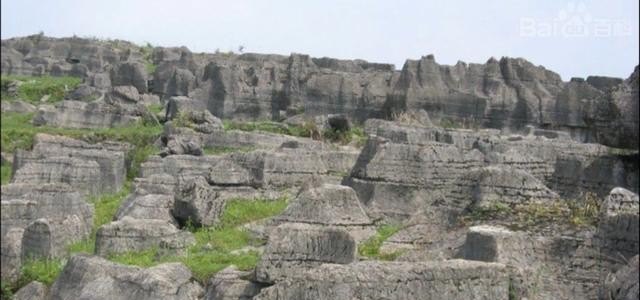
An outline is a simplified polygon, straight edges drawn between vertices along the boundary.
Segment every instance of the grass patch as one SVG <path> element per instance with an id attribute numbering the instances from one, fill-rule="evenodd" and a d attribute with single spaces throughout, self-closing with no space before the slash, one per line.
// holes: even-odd
<path id="1" fill-rule="evenodd" d="M 203 153 L 206 155 L 218 155 L 237 152 L 248 152 L 252 151 L 256 149 L 256 147 L 250 146 L 241 147 L 223 146 L 215 146 L 211 147 L 207 147 L 203 148 Z"/>
<path id="2" fill-rule="evenodd" d="M 380 254 L 380 248 L 385 240 L 386 240 L 392 235 L 399 231 L 402 227 L 395 225 L 383 225 L 378 227 L 376 235 L 363 242 L 358 245 L 358 253 L 362 256 L 380 260 L 393 260 L 402 253 L 398 251 L 392 253 L 386 254 Z"/>
<path id="3" fill-rule="evenodd" d="M 115 141 L 126 142 L 134 146 L 134 149 L 128 153 L 128 159 L 131 163 L 127 175 L 130 180 L 138 176 L 140 163 L 156 150 L 152 145 L 161 134 L 163 130 L 162 125 L 145 125 L 141 123 L 120 127 L 93 129 L 79 129 L 59 128 L 47 126 L 35 126 L 31 124 L 32 114 L 2 113 L 1 124 L 1 151 L 13 153 L 18 149 L 23 149 L 27 150 L 32 148 L 35 135 L 38 133 L 43 133 L 66 136 L 86 141 L 92 143 L 102 142 L 108 140 Z"/>
<path id="4" fill-rule="evenodd" d="M 532 229 L 550 224 L 560 224 L 569 225 L 575 227 L 594 227 L 598 225 L 600 206 L 603 200 L 593 193 L 585 193 L 582 197 L 572 200 L 562 200 L 549 203 L 542 203 L 534 202 L 523 204 L 508 205 L 497 201 L 486 206 L 475 208 L 468 214 L 460 218 L 461 225 L 466 226 L 479 221 L 485 221 L 496 220 L 505 221 L 510 229 L 515 230 L 525 230 Z"/>
<path id="5" fill-rule="evenodd" d="M 260 258 L 258 253 L 254 251 L 232 254 L 231 252 L 247 246 L 259 246 L 264 245 L 265 241 L 255 239 L 245 230 L 237 227 L 244 224 L 276 215 L 283 211 L 287 207 L 287 198 L 281 198 L 276 200 L 260 199 L 237 199 L 228 201 L 218 226 L 203 228 L 191 228 L 197 243 L 190 248 L 185 256 L 162 256 L 156 248 L 149 249 L 144 251 L 124 253 L 110 256 L 110 260 L 124 264 L 148 267 L 167 262 L 182 262 L 191 270 L 195 278 L 204 283 L 208 278 L 229 265 L 234 265 L 243 270 L 249 270 L 255 267 Z"/>
<path id="6" fill-rule="evenodd" d="M 22 263 L 20 276 L 16 284 L 17 287 L 21 287 L 33 281 L 38 281 L 48 286 L 50 286 L 57 278 L 67 261 L 63 259 L 50 259 L 44 258 L 42 259 L 28 259 Z"/>
<path id="7" fill-rule="evenodd" d="M 160 113 L 164 111 L 164 105 L 158 104 L 154 104 L 147 106 L 148 110 L 155 115 Z"/>
<path id="8" fill-rule="evenodd" d="M 48 102 L 54 102 L 62 100 L 68 92 L 74 90 L 82 81 L 82 79 L 77 77 L 64 76 L 60 77 L 48 76 L 35 77 L 31 76 L 24 76 L 2 75 L 0 78 L 0 84 L 2 93 L 1 96 L 2 99 L 21 99 L 28 102 L 35 103 L 39 103 L 41 98 L 46 95 L 50 95 Z M 9 86 L 12 82 L 21 82 L 21 85 L 17 87 L 16 95 L 9 95 L 7 91 Z"/>
<path id="9" fill-rule="evenodd" d="M 7 184 L 10 181 L 12 173 L 12 166 L 6 163 L 2 163 L 0 167 L 0 179 L 1 185 Z"/>

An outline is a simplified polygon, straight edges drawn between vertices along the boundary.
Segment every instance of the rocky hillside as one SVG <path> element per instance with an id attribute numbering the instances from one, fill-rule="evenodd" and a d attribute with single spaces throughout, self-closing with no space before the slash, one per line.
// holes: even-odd
<path id="1" fill-rule="evenodd" d="M 438 65 L 432 55 L 406 62 L 401 71 L 391 65 L 294 55 L 193 53 L 186 48 L 140 46 L 124 41 L 34 36 L 2 40 L 2 213 L 1 217 L 2 299 L 449 299 L 637 299 L 639 264 L 638 66 L 628 79 L 593 76 L 564 83 L 557 74 L 521 59 L 490 59 L 484 64 Z"/>

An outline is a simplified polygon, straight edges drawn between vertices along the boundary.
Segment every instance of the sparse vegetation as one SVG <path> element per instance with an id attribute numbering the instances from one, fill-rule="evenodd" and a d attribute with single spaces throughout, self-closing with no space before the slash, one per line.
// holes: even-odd
<path id="1" fill-rule="evenodd" d="M 1 99 L 5 100 L 20 99 L 28 102 L 39 103 L 42 97 L 46 95 L 51 96 L 47 102 L 54 102 L 62 100 L 67 93 L 75 89 L 83 80 L 76 77 L 65 76 L 61 77 L 47 76 L 38 77 L 24 76 L 2 75 L 0 78 Z M 9 86 L 14 82 L 20 83 L 16 90 L 16 94 L 12 95 L 8 93 Z"/>
<path id="2" fill-rule="evenodd" d="M 212 147 L 204 147 L 202 152 L 206 155 L 218 155 L 237 152 L 249 152 L 256 149 L 255 147 L 249 146 L 243 147 L 221 146 L 216 146 Z"/>
<path id="3" fill-rule="evenodd" d="M 451 118 L 444 117 L 440 120 L 439 125 L 442 127 L 448 129 L 454 129 L 461 128 L 460 124 L 459 124 Z"/>
<path id="4" fill-rule="evenodd" d="M 63 259 L 54 259 L 42 258 L 40 259 L 27 259 L 23 262 L 20 276 L 16 284 L 17 287 L 21 287 L 33 281 L 38 281 L 48 286 L 50 286 L 57 278 L 67 261 Z M 17 290 L 18 288 L 13 289 Z"/>
<path id="5" fill-rule="evenodd" d="M 380 254 L 380 248 L 385 240 L 397 232 L 402 228 L 396 225 L 381 225 L 377 230 L 377 234 L 365 241 L 358 245 L 358 253 L 362 256 L 380 260 L 394 260 L 402 253 L 399 251 L 391 253 Z"/>
<path id="6" fill-rule="evenodd" d="M 248 251 L 240 253 L 232 253 L 233 251 L 248 246 L 262 246 L 265 241 L 255 239 L 245 230 L 237 226 L 276 215 L 284 210 L 288 202 L 286 197 L 274 200 L 262 199 L 239 199 L 231 200 L 226 204 L 224 213 L 218 226 L 203 228 L 192 228 L 197 244 L 190 248 L 185 256 L 161 256 L 157 248 L 138 252 L 131 252 L 109 256 L 110 260 L 120 263 L 147 267 L 166 262 L 181 262 L 191 269 L 195 278 L 203 282 L 218 271 L 232 264 L 243 270 L 248 270 L 256 266 L 260 255 L 255 251 Z"/>
<path id="7" fill-rule="evenodd" d="M 598 222 L 598 217 L 601 201 L 594 193 L 586 193 L 580 199 L 570 200 L 561 200 L 550 203 L 532 202 L 524 204 L 508 205 L 504 203 L 496 202 L 486 206 L 475 208 L 468 214 L 461 217 L 460 221 L 462 225 L 468 225 L 476 221 L 487 221 L 492 220 L 503 221 L 507 223 L 508 227 L 515 230 L 523 230 L 530 229 L 551 224 L 563 224 L 578 227 L 583 227 L 596 226 Z"/>
<path id="8" fill-rule="evenodd" d="M 1 185 L 7 184 L 10 181 L 12 173 L 12 166 L 6 163 L 2 163 L 0 167 L 1 174 L 0 179 Z"/>
<path id="9" fill-rule="evenodd" d="M 123 127 L 118 127 L 98 129 L 73 129 L 59 128 L 47 126 L 35 126 L 31 124 L 32 114 L 2 113 L 1 124 L 1 148 L 3 152 L 15 152 L 16 149 L 31 149 L 33 145 L 33 139 L 37 133 L 43 133 L 67 136 L 93 143 L 100 142 L 108 140 L 126 142 L 131 144 L 135 147 L 129 154 L 129 160 L 132 162 L 127 173 L 129 179 L 135 178 L 138 174 L 139 164 L 155 151 L 152 145 L 162 132 L 162 126 L 146 126 L 141 123 Z"/>

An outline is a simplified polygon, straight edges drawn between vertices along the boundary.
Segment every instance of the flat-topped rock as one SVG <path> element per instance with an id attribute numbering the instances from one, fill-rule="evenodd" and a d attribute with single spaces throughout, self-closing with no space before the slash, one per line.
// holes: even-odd
<path id="1" fill-rule="evenodd" d="M 207 300 L 246 300 L 251 299 L 260 292 L 262 285 L 248 280 L 246 279 L 251 277 L 251 272 L 247 271 L 241 271 L 232 266 L 230 266 L 216 273 L 209 281 L 204 299 Z"/>
<path id="2" fill-rule="evenodd" d="M 141 251 L 156 247 L 163 253 L 173 255 L 182 255 L 186 253 L 187 248 L 195 243 L 195 239 L 191 233 L 186 231 L 181 231 L 172 224 L 164 220 L 150 219 L 134 219 L 130 217 L 124 217 L 118 221 L 114 221 L 99 228 L 96 234 L 96 254 L 102 256 L 133 251 Z"/>
<path id="3" fill-rule="evenodd" d="M 270 283 L 325 263 L 336 263 L 345 264 L 353 262 L 356 258 L 356 244 L 354 239 L 343 229 L 315 225 L 287 223 L 276 227 L 271 233 L 263 254 L 256 268 L 256 281 Z"/>
<path id="4" fill-rule="evenodd" d="M 407 299 L 419 298 L 425 299 L 509 299 L 509 278 L 504 266 L 500 264 L 476 262 L 461 260 L 452 260 L 439 262 L 385 262 L 371 261 L 359 262 L 345 265 L 335 264 L 325 264 L 305 272 L 293 273 L 290 277 L 278 282 L 273 286 L 265 289 L 254 299 L 295 299 L 299 300 L 314 299 Z"/>

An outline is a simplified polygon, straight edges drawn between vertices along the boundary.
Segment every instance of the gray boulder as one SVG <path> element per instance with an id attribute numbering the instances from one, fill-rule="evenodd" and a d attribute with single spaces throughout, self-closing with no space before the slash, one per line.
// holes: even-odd
<path id="1" fill-rule="evenodd" d="M 100 166 L 96 161 L 70 157 L 51 157 L 29 162 L 17 170 L 13 177 L 12 182 L 17 183 L 46 184 L 47 183 L 63 183 L 71 185 L 88 194 L 96 195 L 100 193 L 103 186 L 100 180 Z"/>
<path id="2" fill-rule="evenodd" d="M 10 282 L 15 282 L 20 275 L 20 271 L 22 263 L 21 257 L 22 249 L 22 238 L 24 230 L 23 228 L 13 227 L 3 232 L 2 239 L 2 243 L 0 244 L 1 270 L 1 277 L 3 281 Z M 4 203 L 3 208 L 4 210 Z"/>
<path id="3" fill-rule="evenodd" d="M 315 225 L 287 223 L 279 226 L 271 233 L 263 254 L 256 268 L 256 280 L 260 282 L 271 283 L 296 274 L 325 263 L 334 263 L 345 264 L 353 262 L 356 258 L 356 244 L 354 239 L 343 229 L 320 226 Z"/>
<path id="4" fill-rule="evenodd" d="M 76 162 L 82 166 L 87 165 L 94 169 L 85 169 L 87 173 L 99 173 L 93 178 L 79 177 L 84 169 L 70 168 L 58 168 L 59 175 L 70 174 L 66 178 L 75 182 L 82 180 L 100 182 L 97 186 L 88 187 L 89 191 L 112 192 L 120 190 L 126 178 L 125 157 L 131 146 L 125 143 L 107 142 L 92 144 L 62 136 L 56 136 L 45 134 L 36 134 L 32 151 L 28 152 L 20 150 L 16 152 L 13 168 L 13 172 L 17 174 L 25 165 L 31 163 L 45 167 L 26 172 L 38 178 L 40 173 L 52 173 L 54 170 L 47 170 L 46 163 L 48 158 L 56 162 Z M 95 167 L 96 162 L 100 167 Z"/>
<path id="5" fill-rule="evenodd" d="M 223 212 L 226 203 L 225 199 L 218 197 L 216 190 L 210 187 L 204 177 L 198 177 L 186 183 L 176 195 L 173 212 L 176 219 L 181 223 L 191 222 L 196 226 L 212 226 L 217 224 Z"/>
<path id="6" fill-rule="evenodd" d="M 139 93 L 145 93 L 148 91 L 147 84 L 147 76 L 146 72 L 145 67 L 142 63 L 132 62 L 123 62 L 125 63 L 116 64 L 112 69 L 110 73 L 110 81 L 113 86 L 132 86 L 136 88 Z"/>
<path id="7" fill-rule="evenodd" d="M 327 184 L 323 184 L 317 187 L 312 187 L 301 192 L 288 206 L 284 212 L 272 219 L 277 223 L 303 223 L 338 227 L 344 229 L 352 235 L 357 242 L 364 240 L 376 232 L 372 222 L 366 214 L 360 203 L 354 190 L 346 186 Z"/>
<path id="8" fill-rule="evenodd" d="M 3 113 L 21 113 L 19 114 L 32 113 L 34 112 L 38 109 L 33 105 L 31 104 L 21 100 L 16 100 L 12 101 L 2 101 L 0 106 Z"/>
<path id="9" fill-rule="evenodd" d="M 141 119 L 135 110 L 113 105 L 107 104 L 101 101 L 91 102 L 65 100 L 53 105 L 40 105 L 33 121 L 34 125 L 39 126 L 44 125 L 56 127 L 73 128 L 109 128 L 117 126 L 131 125 Z"/>
<path id="10" fill-rule="evenodd" d="M 614 273 L 608 275 L 599 293 L 599 299 L 606 300 L 634 300 L 639 298 L 639 276 L 640 272 L 639 265 L 639 258 L 637 254 L 636 256 L 629 260 L 628 264 L 624 266 Z"/>
<path id="11" fill-rule="evenodd" d="M 16 292 L 13 299 L 18 300 L 47 300 L 48 287 L 42 283 L 36 281 L 32 281 L 32 282 L 23 287 Z"/>
<path id="12" fill-rule="evenodd" d="M 291 273 L 290 277 L 278 282 L 273 286 L 262 290 L 255 299 L 263 300 L 272 299 L 310 300 L 323 299 L 465 299 L 509 299 L 509 278 L 503 265 L 495 263 L 486 263 L 461 260 L 451 260 L 438 262 L 383 262 L 373 261 L 359 262 L 345 265 L 335 264 L 325 264 L 305 272 Z"/>
<path id="13" fill-rule="evenodd" d="M 136 299 L 145 300 L 158 299 L 193 300 L 200 299 L 204 293 L 203 288 L 193 280 L 192 275 L 188 268 L 179 263 L 167 263 L 148 268 L 142 268 L 117 264 L 96 256 L 76 255 L 70 258 L 58 278 L 51 287 L 49 294 L 51 300 L 76 299 L 108 299 L 117 300 Z"/>
<path id="14" fill-rule="evenodd" d="M 121 219 L 102 226 L 98 230 L 96 234 L 96 254 L 102 256 L 133 251 L 141 251 L 156 247 L 161 253 L 171 255 L 182 255 L 186 254 L 187 248 L 195 244 L 195 239 L 190 232 L 179 230 L 172 224 L 164 220 L 150 219 L 134 219 L 130 217 L 125 217 Z"/>
<path id="15" fill-rule="evenodd" d="M 623 188 L 614 188 L 601 206 L 600 218 L 596 234 L 596 238 L 606 259 L 616 261 L 615 257 L 622 257 L 628 259 L 640 253 L 639 230 L 640 223 L 639 200 L 638 195 Z"/>
<path id="16" fill-rule="evenodd" d="M 136 103 L 140 101 L 140 95 L 138 91 L 134 86 L 129 85 L 127 86 L 114 86 L 111 92 L 110 97 L 115 98 L 110 101 L 121 101 L 125 103 L 129 102 L 130 103 Z"/>
<path id="17" fill-rule="evenodd" d="M 203 111 L 207 110 L 207 109 L 203 102 L 183 96 L 175 96 L 168 99 L 166 111 L 166 120 L 172 120 L 178 116 L 180 112 L 193 111 Z"/>
<path id="18" fill-rule="evenodd" d="M 262 287 L 259 283 L 252 282 L 246 279 L 251 276 L 251 272 L 238 271 L 234 266 L 230 266 L 218 272 L 214 277 L 210 279 L 206 289 L 204 300 L 249 300 L 259 293 Z"/>

